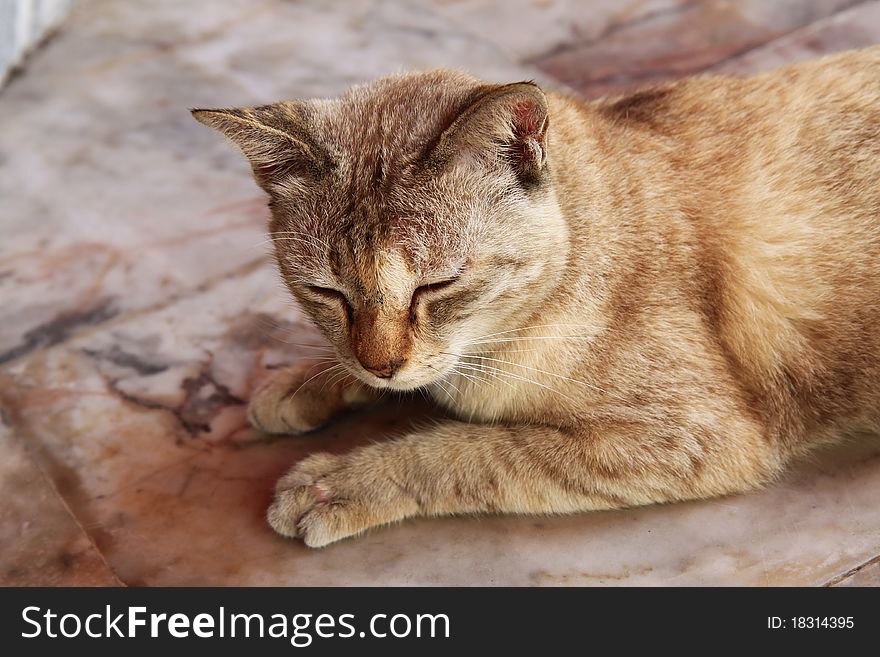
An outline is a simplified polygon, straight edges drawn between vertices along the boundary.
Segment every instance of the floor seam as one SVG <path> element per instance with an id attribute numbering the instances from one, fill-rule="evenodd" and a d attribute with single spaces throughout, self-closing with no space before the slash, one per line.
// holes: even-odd
<path id="1" fill-rule="evenodd" d="M 880 563 L 880 554 L 871 559 L 849 570 L 830 579 L 821 586 L 825 587 L 833 587 L 848 579 L 867 567 Z"/>
<path id="2" fill-rule="evenodd" d="M 120 587 L 128 587 L 127 583 L 123 580 L 109 562 L 106 556 L 97 544 L 91 534 L 83 524 L 68 502 L 59 490 L 54 479 L 47 470 L 42 461 L 34 452 L 35 446 L 32 441 L 24 440 L 19 433 L 19 429 L 13 425 L 10 438 L 23 446 L 27 456 L 38 470 L 42 478 L 48 485 L 55 497 L 61 504 L 94 551 L 97 556 L 104 565 L 111 576 Z"/>

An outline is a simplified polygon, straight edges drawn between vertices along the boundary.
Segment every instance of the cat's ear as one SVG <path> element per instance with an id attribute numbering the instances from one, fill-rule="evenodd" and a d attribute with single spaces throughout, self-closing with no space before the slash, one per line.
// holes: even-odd
<path id="1" fill-rule="evenodd" d="M 333 166 L 332 161 L 310 136 L 306 118 L 306 110 L 302 104 L 290 102 L 252 108 L 232 109 L 192 109 L 192 114 L 196 120 L 222 133 L 239 147 L 250 162 L 257 182 L 268 191 L 295 178 L 309 178 L 316 179 L 326 174 Z"/>
<path id="2" fill-rule="evenodd" d="M 520 82 L 503 85 L 490 85 L 477 90 L 430 147 L 426 160 L 430 168 L 439 168 L 460 157 L 477 158 L 504 158 L 525 185 L 541 181 L 547 160 L 547 131 L 549 124 L 547 100 L 543 91 L 533 82 Z"/>

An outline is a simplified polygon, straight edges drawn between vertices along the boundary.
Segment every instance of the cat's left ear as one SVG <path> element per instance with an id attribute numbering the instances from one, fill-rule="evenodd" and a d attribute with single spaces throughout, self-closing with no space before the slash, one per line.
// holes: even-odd
<path id="1" fill-rule="evenodd" d="M 326 174 L 333 166 L 331 158 L 312 138 L 309 131 L 307 109 L 302 103 L 286 102 L 261 107 L 237 109 L 195 109 L 191 111 L 196 120 L 219 131 L 237 145 L 250 162 L 256 180 L 267 191 L 294 178 L 316 179 Z"/>
<path id="2" fill-rule="evenodd" d="M 533 82 L 521 82 L 503 85 L 488 85 L 477 90 L 454 117 L 432 146 L 426 160 L 431 168 L 439 168 L 461 156 L 505 160 L 524 184 L 531 184 L 540 181 L 545 171 L 547 159 L 547 132 L 549 124 L 548 105 L 544 92 Z"/>

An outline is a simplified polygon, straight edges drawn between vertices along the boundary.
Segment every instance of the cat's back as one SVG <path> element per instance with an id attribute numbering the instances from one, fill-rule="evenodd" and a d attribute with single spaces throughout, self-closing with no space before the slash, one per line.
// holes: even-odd
<path id="1" fill-rule="evenodd" d="M 855 427 L 874 423 L 880 404 L 880 79 L 880 46 L 793 65 L 749 77 L 702 76 L 655 87 L 621 98 L 601 101 L 591 106 L 617 152 L 611 155 L 617 166 L 637 172 L 647 209 L 672 196 L 673 211 L 660 215 L 646 211 L 641 231 L 658 233 L 692 254 L 684 267 L 669 266 L 670 275 L 697 287 L 708 301 L 708 322 L 743 378 L 774 408 L 796 407 L 812 428 L 829 426 L 833 418 L 849 417 Z"/>
<path id="2" fill-rule="evenodd" d="M 880 45 L 792 65 L 749 77 L 699 76 L 643 89 L 627 96 L 596 101 L 589 106 L 590 130 L 604 147 L 598 166 L 609 171 L 608 179 L 629 176 L 643 180 L 642 187 L 676 196 L 689 211 L 704 215 L 705 220 L 737 223 L 736 219 L 775 216 L 778 224 L 788 220 L 810 224 L 821 216 L 827 229 L 828 216 L 846 217 L 850 224 L 876 221 L 880 207 Z M 578 149 L 574 139 L 569 140 L 574 151 Z"/>
<path id="3" fill-rule="evenodd" d="M 735 155 L 733 144 L 742 147 L 760 140 L 766 154 L 804 146 L 828 133 L 851 148 L 869 147 L 876 141 L 880 124 L 880 45 L 791 65 L 748 77 L 704 75 L 646 88 L 623 97 L 603 99 L 592 104 L 601 129 L 609 131 L 626 147 L 647 140 L 672 144 L 700 164 L 725 153 Z M 727 166 L 736 163 L 732 157 L 723 157 Z"/>
<path id="4" fill-rule="evenodd" d="M 720 326 L 725 343 L 761 382 L 789 379 L 783 396 L 801 409 L 815 429 L 835 419 L 849 416 L 854 426 L 872 426 L 880 400 L 880 130 L 880 46 L 794 65 L 745 79 L 695 81 L 694 127 L 703 146 L 692 141 L 690 179 L 681 182 L 697 219 L 709 226 L 725 275 L 727 303 Z"/>

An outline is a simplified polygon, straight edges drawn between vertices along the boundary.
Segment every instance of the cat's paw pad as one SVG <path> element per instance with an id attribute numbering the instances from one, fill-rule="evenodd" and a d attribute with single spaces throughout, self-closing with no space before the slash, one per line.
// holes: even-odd
<path id="1" fill-rule="evenodd" d="M 276 486 L 275 499 L 268 509 L 267 518 L 270 525 L 277 533 L 289 537 L 302 538 L 309 547 L 319 547 L 350 534 L 344 531 L 344 524 L 340 520 L 345 514 L 345 508 L 351 501 L 337 498 L 328 477 L 337 467 L 341 458 L 328 454 L 319 453 L 311 456 L 301 462 L 279 480 Z"/>
<path id="2" fill-rule="evenodd" d="M 334 390 L 325 391 L 322 387 L 327 381 L 314 367 L 296 367 L 275 371 L 253 392 L 248 408 L 248 418 L 252 426 L 266 433 L 281 434 L 300 434 L 315 430 L 327 422 L 338 405 L 333 398 Z"/>
<path id="3" fill-rule="evenodd" d="M 302 539 L 310 547 L 321 547 L 344 538 L 358 534 L 371 527 L 405 517 L 402 507 L 393 497 L 375 489 L 376 484 L 356 474 L 355 470 L 346 467 L 344 457 L 320 453 L 311 456 L 299 463 L 278 481 L 274 500 L 267 512 L 268 523 L 280 535 Z"/>

